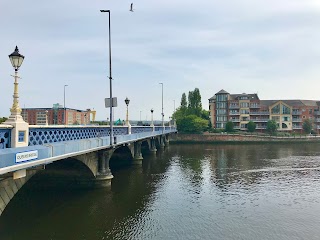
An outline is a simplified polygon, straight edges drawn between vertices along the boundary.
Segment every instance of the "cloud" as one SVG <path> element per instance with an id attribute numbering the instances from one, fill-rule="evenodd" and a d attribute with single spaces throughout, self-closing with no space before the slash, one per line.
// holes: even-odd
<path id="1" fill-rule="evenodd" d="M 150 117 L 150 109 L 155 108 L 155 118 L 161 119 L 161 87 L 158 82 L 164 82 L 165 110 L 166 119 L 173 112 L 173 99 L 177 108 L 182 93 L 199 87 L 202 94 L 203 106 L 208 107 L 207 99 L 222 88 L 232 93 L 257 92 L 262 99 L 285 98 L 318 99 L 319 56 L 320 52 L 318 27 L 320 23 L 320 5 L 318 1 L 285 0 L 279 1 L 246 0 L 214 1 L 201 0 L 197 1 L 151 1 L 141 0 L 134 3 L 135 13 L 129 12 L 130 2 L 97 0 L 86 2 L 57 0 L 49 4 L 39 0 L 31 2 L 20 1 L 16 2 L 5 0 L 0 2 L 0 52 L 8 54 L 0 54 L 0 80 L 3 91 L 0 115 L 7 116 L 12 102 L 13 82 L 10 76 L 12 70 L 7 55 L 11 53 L 17 43 L 26 58 L 21 70 L 20 101 L 22 107 L 50 107 L 54 103 L 63 101 L 63 85 L 68 84 L 66 106 L 82 109 L 96 108 L 98 119 L 105 119 L 109 112 L 104 107 L 104 98 L 109 96 L 108 48 L 107 15 L 98 11 L 103 8 L 111 9 L 112 61 L 114 95 L 118 97 L 119 106 L 115 111 L 116 118 L 125 119 L 125 96 L 130 98 L 130 117 L 139 120 L 141 110 L 143 118 Z"/>

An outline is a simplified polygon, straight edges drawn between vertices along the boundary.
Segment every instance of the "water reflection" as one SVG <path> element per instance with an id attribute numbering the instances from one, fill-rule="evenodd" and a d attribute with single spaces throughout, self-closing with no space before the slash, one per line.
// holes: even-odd
<path id="1" fill-rule="evenodd" d="M 320 211 L 320 144 L 302 144 L 288 145 L 270 144 L 246 145 L 172 145 L 164 151 L 158 151 L 157 155 L 145 154 L 143 164 L 112 169 L 114 177 L 111 189 L 79 190 L 73 189 L 65 190 L 50 188 L 35 189 L 30 181 L 12 201 L 0 220 L 0 239 L 37 239 L 186 239 L 318 239 L 320 232 L 317 227 L 320 223 L 318 215 Z"/>

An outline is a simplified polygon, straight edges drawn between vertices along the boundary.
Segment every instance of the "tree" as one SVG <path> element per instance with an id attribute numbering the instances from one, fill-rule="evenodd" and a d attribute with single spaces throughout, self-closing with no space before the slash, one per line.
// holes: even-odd
<path id="1" fill-rule="evenodd" d="M 310 119 L 306 119 L 303 123 L 303 124 L 302 126 L 305 133 L 310 134 L 312 130 L 312 123 Z"/>
<path id="2" fill-rule="evenodd" d="M 198 117 L 195 115 L 189 115 L 183 118 L 177 119 L 177 124 L 178 130 L 179 132 L 188 133 L 200 133 L 206 130 L 208 126 L 208 121 L 199 117 Z"/>
<path id="3" fill-rule="evenodd" d="M 186 95 L 187 94 L 183 93 L 181 99 L 181 103 L 180 110 L 181 110 L 183 114 L 185 114 L 187 109 L 188 105 L 186 97 Z"/>
<path id="4" fill-rule="evenodd" d="M 229 121 L 226 123 L 225 130 L 227 132 L 233 132 L 234 130 L 234 126 L 233 122 Z"/>
<path id="5" fill-rule="evenodd" d="M 6 121 L 8 119 L 6 117 L 2 117 L 1 119 L 0 117 L 0 124 Z"/>
<path id="6" fill-rule="evenodd" d="M 249 121 L 249 123 L 247 125 L 248 132 L 254 132 L 256 128 L 256 124 L 252 121 Z"/>
<path id="7" fill-rule="evenodd" d="M 277 130 L 278 129 L 278 125 L 276 121 L 272 120 L 269 120 L 267 123 L 266 131 L 270 133 L 270 134 L 274 134 Z"/>
<path id="8" fill-rule="evenodd" d="M 193 91 L 189 91 L 188 98 L 188 114 L 193 115 L 197 115 L 195 116 L 201 117 L 202 109 L 201 97 L 200 92 L 198 88 L 194 88 L 196 89 Z"/>

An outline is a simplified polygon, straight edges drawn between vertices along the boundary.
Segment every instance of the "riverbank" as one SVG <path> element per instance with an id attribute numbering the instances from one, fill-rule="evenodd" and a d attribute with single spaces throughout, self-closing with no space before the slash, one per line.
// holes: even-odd
<path id="1" fill-rule="evenodd" d="M 253 134 L 252 135 L 244 134 L 239 133 L 239 134 L 216 133 L 196 134 L 181 134 L 179 133 L 172 136 L 170 140 L 173 143 L 275 143 L 279 142 L 288 143 L 313 142 L 320 142 L 320 136 L 304 135 L 292 136 L 273 136 Z"/>

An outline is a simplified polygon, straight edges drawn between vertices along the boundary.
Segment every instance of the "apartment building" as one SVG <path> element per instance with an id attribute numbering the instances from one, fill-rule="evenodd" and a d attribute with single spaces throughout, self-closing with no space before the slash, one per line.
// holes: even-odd
<path id="1" fill-rule="evenodd" d="M 223 90 L 221 90 L 209 99 L 209 107 L 212 126 L 215 128 L 225 128 L 225 126 L 228 121 L 233 121 L 235 129 L 243 130 L 247 130 L 247 125 L 250 120 L 256 123 L 256 129 L 263 131 L 266 127 L 268 120 L 275 120 L 279 126 L 278 130 L 281 131 L 302 132 L 302 123 L 307 119 L 312 120 L 314 132 L 315 131 L 319 133 L 320 129 L 320 101 L 308 100 L 260 100 L 257 94 L 248 94 L 244 93 L 240 94 L 231 94 Z"/>
<path id="2" fill-rule="evenodd" d="M 90 109 L 86 110 L 81 110 L 69 108 L 64 108 L 58 104 L 54 104 L 52 108 L 22 108 L 22 114 L 23 119 L 31 125 L 46 125 L 47 121 L 49 125 L 59 125 L 64 124 L 68 125 L 79 124 L 90 124 Z"/>

